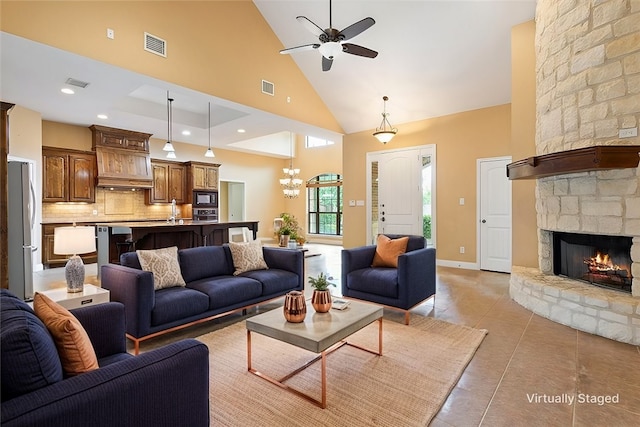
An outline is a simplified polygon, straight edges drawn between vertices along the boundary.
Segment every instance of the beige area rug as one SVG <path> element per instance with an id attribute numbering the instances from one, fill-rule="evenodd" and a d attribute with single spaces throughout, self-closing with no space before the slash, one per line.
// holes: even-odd
<path id="1" fill-rule="evenodd" d="M 383 356 L 378 356 L 350 346 L 345 346 L 327 356 L 327 409 L 321 409 L 310 402 L 248 372 L 245 322 L 241 322 L 196 338 L 208 345 L 210 352 L 210 402 L 212 426 L 391 426 L 426 426 L 437 413 L 478 348 L 487 332 L 430 318 L 417 319 L 415 315 L 410 326 L 385 320 L 383 324 Z M 313 358 L 315 354 L 252 332 L 252 367 L 275 378 L 280 378 Z M 321 395 L 320 362 L 316 362 L 305 370 L 288 380 L 287 384 L 319 399 Z M 378 326 L 375 322 L 351 337 L 350 342 L 377 350 Z"/>

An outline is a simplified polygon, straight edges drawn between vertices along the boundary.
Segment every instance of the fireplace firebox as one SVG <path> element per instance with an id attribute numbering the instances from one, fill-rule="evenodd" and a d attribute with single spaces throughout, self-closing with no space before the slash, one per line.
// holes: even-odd
<path id="1" fill-rule="evenodd" d="M 631 267 L 632 262 L 630 253 L 632 244 L 632 238 L 624 236 L 611 236 L 555 232 L 553 232 L 553 268 L 554 274 L 590 283 L 594 285 L 625 292 L 631 293 L 632 282 Z"/>

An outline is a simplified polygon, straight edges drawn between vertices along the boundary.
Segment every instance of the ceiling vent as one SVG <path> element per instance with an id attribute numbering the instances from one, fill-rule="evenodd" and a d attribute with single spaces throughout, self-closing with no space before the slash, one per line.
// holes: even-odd
<path id="1" fill-rule="evenodd" d="M 144 50 L 161 56 L 166 58 L 166 41 L 162 39 L 151 34 L 144 32 Z"/>
<path id="2" fill-rule="evenodd" d="M 262 93 L 274 96 L 274 91 L 275 89 L 274 84 L 265 80 L 262 80 Z"/>
<path id="3" fill-rule="evenodd" d="M 69 85 L 70 85 L 82 88 L 86 88 L 89 84 L 90 83 L 82 81 L 72 78 L 68 78 L 65 83 Z"/>

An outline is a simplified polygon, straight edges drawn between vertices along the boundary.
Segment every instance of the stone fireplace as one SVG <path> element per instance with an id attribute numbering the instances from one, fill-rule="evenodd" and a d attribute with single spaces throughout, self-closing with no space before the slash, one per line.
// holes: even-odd
<path id="1" fill-rule="evenodd" d="M 640 169 L 635 150 L 634 166 L 567 169 L 530 177 L 536 179 L 536 201 L 539 268 L 512 267 L 510 294 L 515 301 L 539 315 L 580 330 L 640 346 Z M 531 170 L 537 169 L 539 157 L 570 152 L 587 147 L 610 146 L 639 146 L 640 137 L 619 138 L 619 129 L 637 128 L 640 120 L 640 2 L 627 0 L 603 2 L 587 1 L 582 2 L 541 0 L 537 3 L 536 20 L 536 158 L 525 159 Z M 619 289 L 596 286 L 570 274 L 557 275 L 558 242 L 553 236 L 575 235 L 563 245 L 596 246 L 585 242 L 586 236 L 605 237 L 618 237 L 629 245 L 628 254 L 621 264 L 629 263 L 627 273 L 619 272 L 613 281 L 622 283 Z M 567 161 L 568 165 L 576 162 L 575 158 Z M 584 247 L 577 251 L 589 252 Z"/>

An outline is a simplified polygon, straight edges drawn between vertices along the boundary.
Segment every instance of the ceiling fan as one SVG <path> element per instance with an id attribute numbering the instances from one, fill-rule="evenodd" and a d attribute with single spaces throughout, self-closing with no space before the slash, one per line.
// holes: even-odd
<path id="1" fill-rule="evenodd" d="M 339 52 L 343 52 L 359 56 L 370 58 L 375 58 L 379 53 L 359 45 L 343 42 L 358 35 L 376 23 L 372 17 L 365 18 L 345 28 L 341 31 L 333 28 L 332 21 L 331 0 L 329 0 L 329 28 L 323 30 L 316 24 L 304 16 L 297 16 L 296 19 L 310 31 L 318 37 L 320 43 L 313 43 L 284 49 L 279 52 L 282 54 L 289 54 L 296 51 L 318 49 L 322 55 L 322 67 L 323 71 L 330 71 L 334 57 Z"/>

